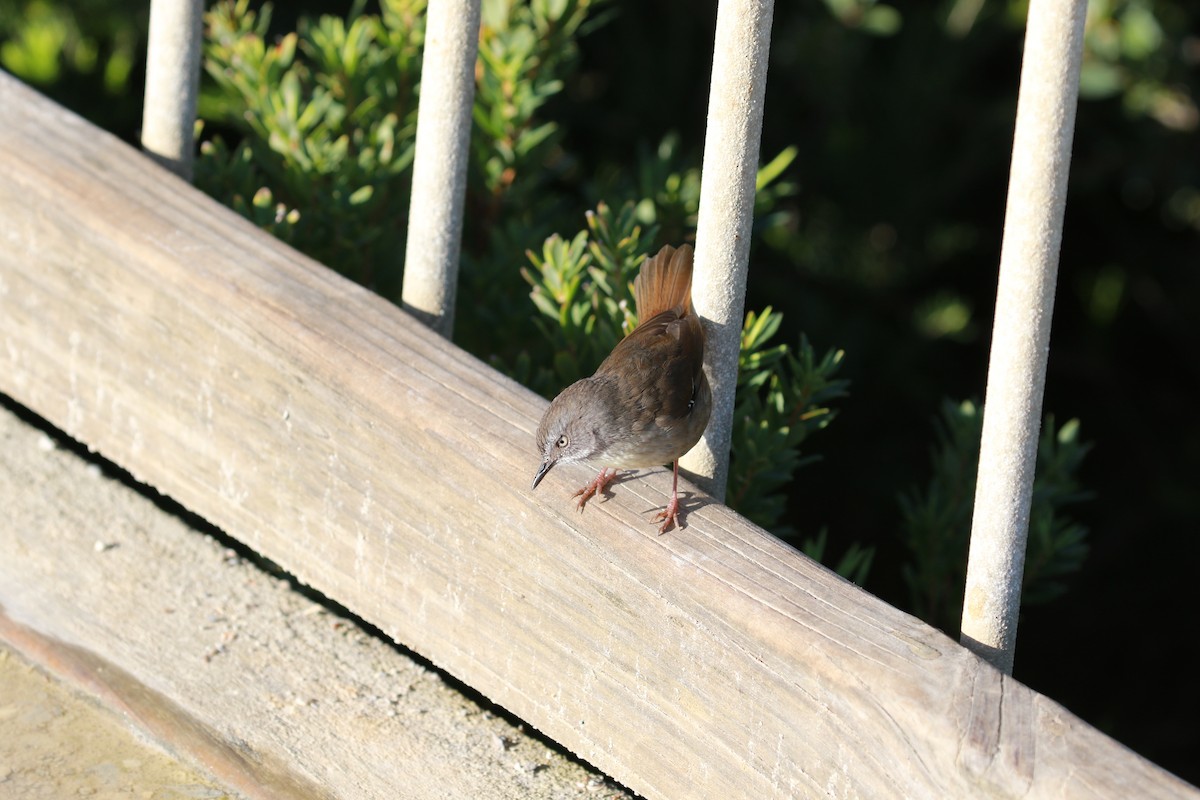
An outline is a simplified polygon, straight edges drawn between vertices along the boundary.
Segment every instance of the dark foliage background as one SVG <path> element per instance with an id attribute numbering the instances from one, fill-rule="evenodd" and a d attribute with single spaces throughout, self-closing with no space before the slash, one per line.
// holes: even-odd
<path id="1" fill-rule="evenodd" d="M 1022 43 L 1022 3 L 895 2 L 883 16 L 874 2 L 828 1 L 776 6 L 762 151 L 767 158 L 794 144 L 800 153 L 785 175 L 800 188 L 775 210 L 787 223 L 764 228 L 754 240 L 747 307 L 782 309 L 787 342 L 805 332 L 817 348 L 843 347 L 850 394 L 838 403 L 840 417 L 812 444 L 824 461 L 801 472 L 789 494 L 788 521 L 801 530 L 825 527 L 834 553 L 857 542 L 877 548 L 865 588 L 904 607 L 898 495 L 929 477 L 935 418 L 943 398 L 982 398 Z M 1200 92 L 1200 7 L 1192 2 L 1117 1 L 1093 4 L 1064 235 L 1045 406 L 1061 419 L 1078 417 L 1092 448 L 1080 479 L 1093 496 L 1073 512 L 1090 530 L 1091 553 L 1061 600 L 1026 610 L 1021 623 L 1015 676 L 1192 783 L 1200 782 L 1197 601 L 1190 584 L 1200 566 L 1200 428 L 1194 415 L 1200 379 L 1200 137 L 1196 108 Z M 635 154 L 673 132 L 697 163 L 702 150 L 715 6 L 711 0 L 612 0 L 612 19 L 580 40 L 579 67 L 543 115 L 559 122 L 572 163 L 554 178 L 554 190 L 578 197 L 578 216 L 594 205 L 613 175 L 632 169 Z M 67 61 L 58 74 L 33 80 L 45 93 L 132 141 L 137 138 L 146 3 L 112 0 L 72 3 L 78 27 L 99 42 L 99 56 Z M 0 47 L 15 40 L 30 14 L 55 4 L 0 1 Z M 302 10 L 343 14 L 349 3 L 280 4 L 272 27 L 290 31 Z M 113 52 L 127 53 L 124 78 L 101 69 Z M 458 317 L 473 313 L 465 297 Z"/>

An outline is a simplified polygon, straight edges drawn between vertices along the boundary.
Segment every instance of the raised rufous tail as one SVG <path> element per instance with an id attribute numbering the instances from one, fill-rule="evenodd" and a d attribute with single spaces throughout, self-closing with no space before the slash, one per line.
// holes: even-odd
<path id="1" fill-rule="evenodd" d="M 665 311 L 680 307 L 683 313 L 692 313 L 690 292 L 693 262 L 693 247 L 685 244 L 677 248 L 668 245 L 661 248 L 657 254 L 643 262 L 634 284 L 635 301 L 639 324 L 644 322 Z"/>

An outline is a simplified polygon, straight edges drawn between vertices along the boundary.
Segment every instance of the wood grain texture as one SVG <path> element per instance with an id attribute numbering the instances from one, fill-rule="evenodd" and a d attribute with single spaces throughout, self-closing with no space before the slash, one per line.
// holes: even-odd
<path id="1" fill-rule="evenodd" d="M 97 699 L 175 755 L 189 759 L 243 800 L 441 800 L 452 797 L 497 800 L 561 800 L 590 785 L 597 800 L 627 798 L 625 794 L 459 692 L 433 670 L 312 601 L 126 485 L 110 477 L 0 406 L 0 494 L 6 511 L 0 519 L 0 662 L 8 645 Z M 0 703 L 0 772 L 15 767 L 16 777 L 0 781 L 0 798 L 67 798 L 59 785 L 22 793 L 19 787 L 34 782 L 28 771 L 5 759 L 13 710 Z M 55 778 L 69 763 L 85 774 L 104 758 L 51 763 Z M 100 791 L 96 798 L 149 797 L 151 792 L 122 795 Z M 202 796 L 180 791 L 155 794 L 175 798 Z M 22 751 L 26 764 L 38 764 L 36 738 L 32 758 Z"/>
<path id="2" fill-rule="evenodd" d="M 591 477 L 585 467 L 556 469 L 535 493 L 527 488 L 537 460 L 530 441 L 545 402 L 414 323 L 393 306 L 279 244 L 123 145 L 7 78 L 0 76 L 0 389 L 257 550 L 647 797 L 1165 797 L 1200 796 L 1189 786 L 1093 729 L 1052 701 L 997 672 L 952 640 L 835 576 L 730 511 L 693 493 L 685 530 L 657 536 L 648 517 L 666 501 L 670 478 L 662 471 L 616 484 L 613 498 L 576 514 L 569 492 Z"/>

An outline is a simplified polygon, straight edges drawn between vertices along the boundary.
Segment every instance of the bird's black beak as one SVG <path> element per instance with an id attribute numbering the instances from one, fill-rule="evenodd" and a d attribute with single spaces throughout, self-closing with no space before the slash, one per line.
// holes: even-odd
<path id="1" fill-rule="evenodd" d="M 543 462 L 533 478 L 531 489 L 536 489 L 539 483 L 555 463 L 548 459 Z"/>

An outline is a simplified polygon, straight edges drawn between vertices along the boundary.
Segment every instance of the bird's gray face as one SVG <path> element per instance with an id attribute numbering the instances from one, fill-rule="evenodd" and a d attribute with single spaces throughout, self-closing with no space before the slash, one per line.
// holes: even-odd
<path id="1" fill-rule="evenodd" d="M 588 402 L 589 394 L 582 389 L 585 382 L 581 381 L 565 389 L 551 404 L 540 423 L 536 438 L 542 461 L 533 479 L 532 488 L 536 487 L 555 464 L 588 460 L 597 454 L 601 449 L 597 415 L 590 412 L 593 404 Z"/>

